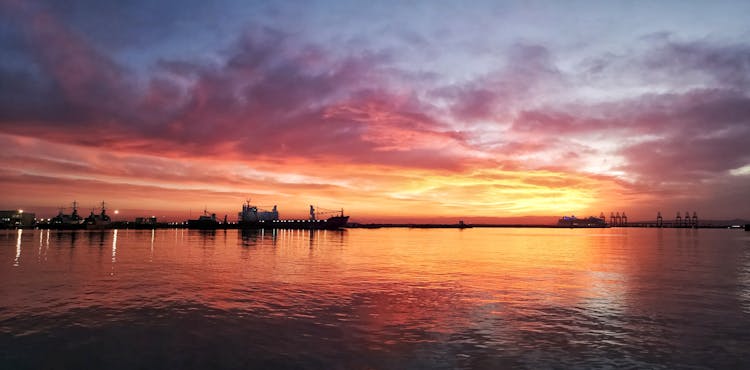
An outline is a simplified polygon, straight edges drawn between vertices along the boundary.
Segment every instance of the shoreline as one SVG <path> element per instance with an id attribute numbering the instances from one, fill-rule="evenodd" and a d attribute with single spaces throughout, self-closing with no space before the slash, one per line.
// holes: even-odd
<path id="1" fill-rule="evenodd" d="M 436 224 L 411 223 L 349 223 L 341 229 L 369 229 L 392 228 L 437 229 L 460 229 L 483 228 L 540 228 L 563 229 L 592 229 L 615 228 L 651 228 L 674 229 L 746 229 L 747 225 L 737 224 L 715 224 L 699 225 L 695 227 L 673 226 L 658 226 L 651 224 L 641 223 L 629 225 L 607 226 L 567 226 L 544 224 Z M 123 229 L 149 230 L 154 229 L 188 229 L 187 223 L 159 223 L 151 225 L 137 224 L 130 222 L 116 221 L 111 224 L 101 228 L 72 227 L 68 228 L 57 228 L 46 225 L 22 228 L 26 229 L 78 230 L 88 230 L 93 231 L 100 230 Z M 237 223 L 219 224 L 214 230 L 239 229 L 253 230 L 255 228 L 243 228 Z M 298 227 L 289 229 L 316 229 L 310 228 Z"/>

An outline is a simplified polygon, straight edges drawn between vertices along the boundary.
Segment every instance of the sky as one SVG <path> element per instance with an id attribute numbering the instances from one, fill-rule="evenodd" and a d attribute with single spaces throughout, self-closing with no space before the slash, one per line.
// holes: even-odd
<path id="1" fill-rule="evenodd" d="M 205 209 L 233 219 L 245 200 L 263 207 L 278 205 L 282 217 L 304 217 L 310 204 L 329 209 L 344 208 L 354 221 L 531 220 L 536 217 L 583 216 L 626 212 L 630 219 L 654 219 L 659 210 L 667 219 L 685 211 L 713 219 L 750 217 L 750 7 L 748 1 L 238 1 L 103 1 L 99 0 L 35 1 L 0 0 L 0 209 L 26 209 L 48 217 L 75 200 L 87 211 L 103 200 L 126 217 L 152 214 L 167 218 L 192 218 Z"/>

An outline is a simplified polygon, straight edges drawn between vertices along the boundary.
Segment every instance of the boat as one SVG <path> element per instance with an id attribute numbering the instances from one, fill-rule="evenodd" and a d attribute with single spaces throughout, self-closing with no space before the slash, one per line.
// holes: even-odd
<path id="1" fill-rule="evenodd" d="M 346 227 L 349 217 L 345 215 L 343 209 L 332 211 L 325 211 L 321 212 L 317 211 L 313 205 L 310 206 L 308 219 L 280 219 L 278 209 L 276 205 L 269 211 L 261 209 L 257 206 L 250 204 L 250 200 L 247 200 L 238 216 L 238 227 L 242 229 L 338 229 Z M 330 214 L 332 216 L 322 219 L 319 216 Z"/>
<path id="2" fill-rule="evenodd" d="M 63 208 L 61 207 L 58 214 L 47 222 L 38 225 L 39 228 L 47 229 L 68 230 L 72 230 L 85 229 L 86 227 L 84 220 L 78 213 L 78 204 L 75 200 L 72 204 L 72 214 L 67 214 L 63 213 Z"/>
<path id="3" fill-rule="evenodd" d="M 188 220 L 187 225 L 188 229 L 210 230 L 219 228 L 220 222 L 216 218 L 216 214 L 214 213 L 209 214 L 206 208 L 202 216 L 201 214 L 198 219 Z"/>
<path id="4" fill-rule="evenodd" d="M 610 227 L 603 218 L 599 218 L 591 216 L 587 218 L 580 219 L 573 216 L 564 216 L 558 220 L 557 227 L 582 228 L 605 228 Z"/>
<path id="5" fill-rule="evenodd" d="M 85 228 L 90 230 L 94 230 L 107 229 L 112 227 L 112 224 L 110 216 L 106 214 L 105 202 L 102 201 L 100 214 L 94 214 L 93 209 L 90 214 L 84 221 Z"/>

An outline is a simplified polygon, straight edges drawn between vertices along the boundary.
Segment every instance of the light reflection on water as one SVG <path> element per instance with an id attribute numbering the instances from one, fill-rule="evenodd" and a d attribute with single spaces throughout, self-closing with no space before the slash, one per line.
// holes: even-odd
<path id="1" fill-rule="evenodd" d="M 18 267 L 19 265 L 21 253 L 21 244 L 23 231 L 24 230 L 21 229 L 17 230 L 16 253 L 13 265 L 14 267 Z"/>
<path id="2" fill-rule="evenodd" d="M 118 368 L 149 367 L 205 368 L 210 367 L 402 368 L 417 367 L 443 368 L 554 367 L 747 367 L 750 338 L 750 237 L 740 231 L 676 229 L 355 229 L 340 231 L 275 230 L 271 231 L 197 231 L 174 229 L 170 230 L 118 230 L 66 232 L 25 230 L 0 232 L 0 356 L 13 368 L 40 368 L 55 363 L 71 369 L 76 366 Z"/>

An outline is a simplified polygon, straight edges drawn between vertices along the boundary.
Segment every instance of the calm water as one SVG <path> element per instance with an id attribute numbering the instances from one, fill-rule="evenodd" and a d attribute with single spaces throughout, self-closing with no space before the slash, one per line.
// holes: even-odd
<path id="1" fill-rule="evenodd" d="M 581 368 L 604 367 L 668 368 L 695 367 L 750 368 L 750 233 L 732 230 L 632 229 L 354 229 L 345 231 L 209 232 L 182 230 L 121 230 L 100 232 L 0 231 L 0 367 L 7 369 L 44 368 L 86 368 L 119 369 L 148 368 L 473 368 Z"/>

